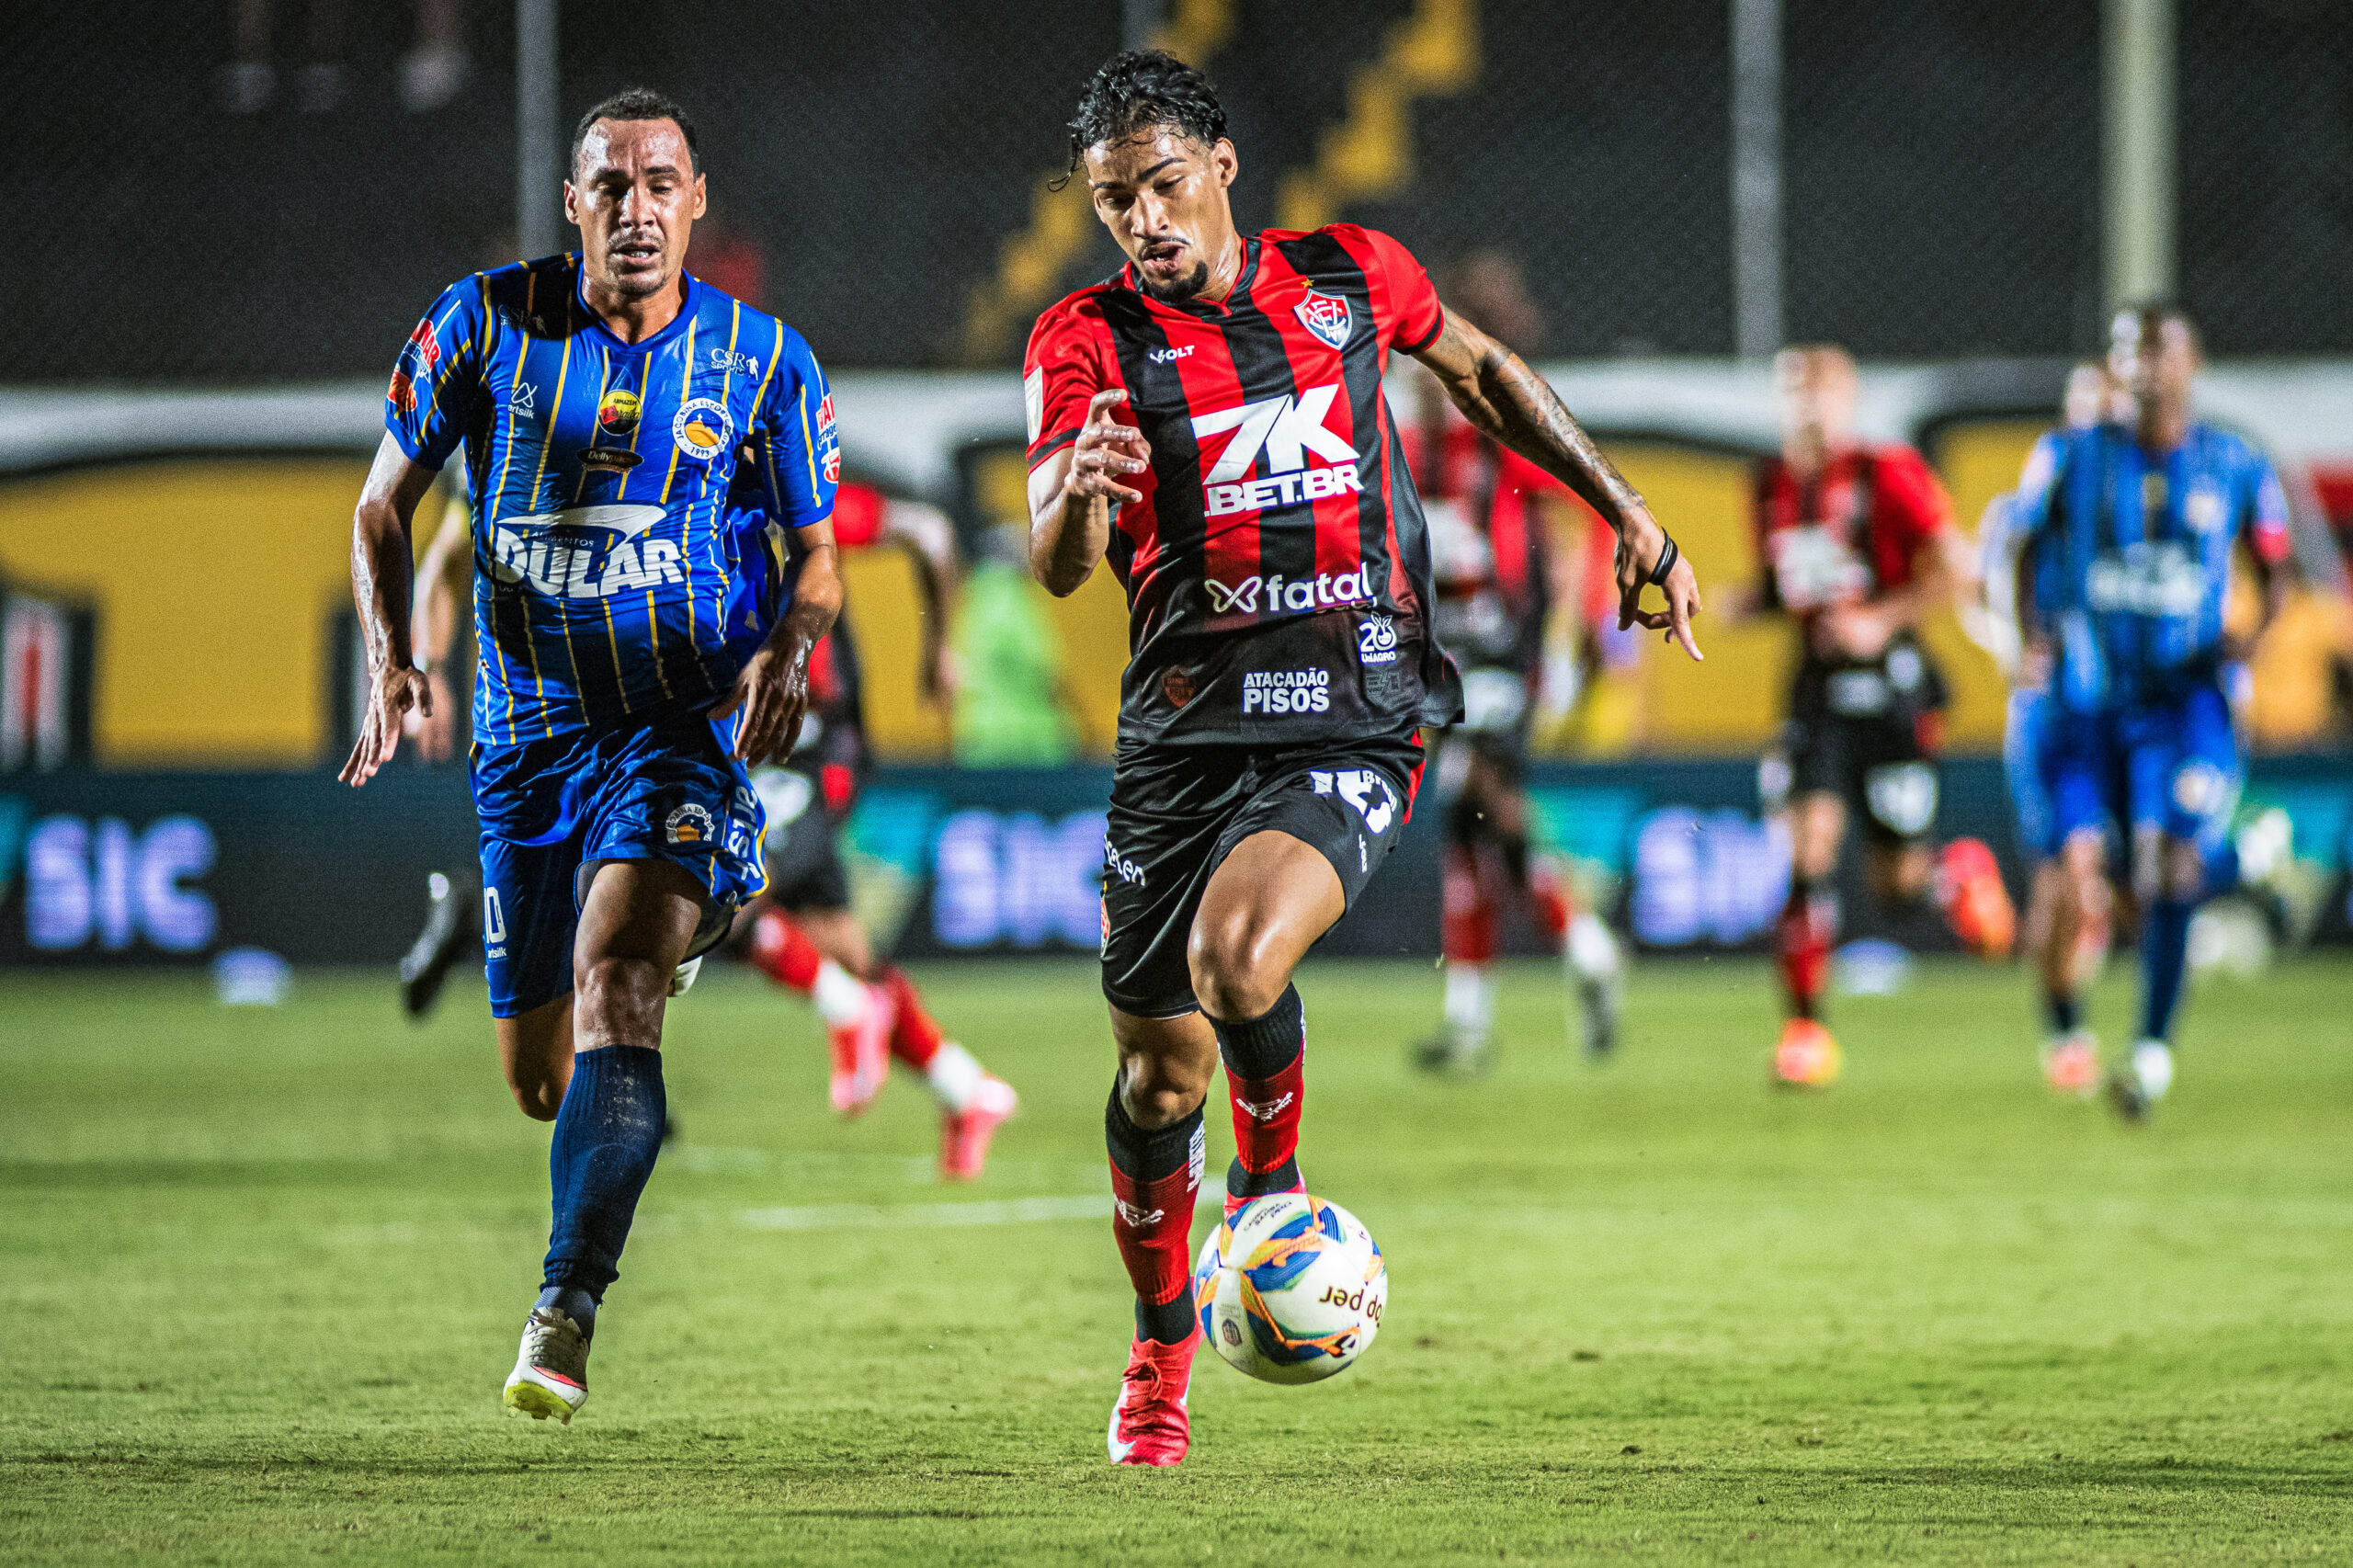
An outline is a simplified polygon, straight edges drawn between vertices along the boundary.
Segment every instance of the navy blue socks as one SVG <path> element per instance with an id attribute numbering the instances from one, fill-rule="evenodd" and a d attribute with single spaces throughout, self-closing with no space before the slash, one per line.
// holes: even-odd
<path id="1" fill-rule="evenodd" d="M 2063 995 L 2046 990 L 2044 999 L 2050 1032 L 2055 1036 L 2071 1033 L 2079 1027 L 2081 1019 L 2081 1004 L 2075 995 Z"/>
<path id="2" fill-rule="evenodd" d="M 665 1120 L 666 1100 L 659 1050 L 617 1044 L 581 1052 L 575 1057 L 572 1077 L 555 1122 L 550 1154 L 553 1220 L 540 1304 L 548 1306 L 558 1294 L 576 1318 L 581 1296 L 591 1303 L 583 1328 L 593 1325 L 594 1305 L 615 1278 L 637 1201 L 655 1165 Z"/>
<path id="3" fill-rule="evenodd" d="M 579 1326 L 585 1335 L 593 1337 L 597 1299 L 585 1289 L 566 1286 L 548 1286 L 542 1290 L 535 1303 L 535 1310 L 551 1310 L 573 1319 Z"/>
<path id="4" fill-rule="evenodd" d="M 2180 994 L 2186 965 L 2188 930 L 2196 906 L 2195 901 L 2159 898 L 2147 906 L 2141 940 L 2143 974 L 2143 1011 L 2141 1039 L 2168 1041 L 2172 1019 Z"/>

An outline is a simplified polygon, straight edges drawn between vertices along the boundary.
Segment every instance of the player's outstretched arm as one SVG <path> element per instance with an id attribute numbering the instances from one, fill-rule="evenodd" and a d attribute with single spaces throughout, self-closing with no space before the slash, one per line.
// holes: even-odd
<path id="1" fill-rule="evenodd" d="M 1701 658 L 1690 625 L 1701 607 L 1693 567 L 1677 551 L 1659 584 L 1666 598 L 1666 609 L 1650 612 L 1640 608 L 1641 590 L 1654 580 L 1670 542 L 1642 498 L 1574 420 L 1549 384 L 1504 346 L 1449 310 L 1438 336 L 1415 357 L 1429 369 L 1472 425 L 1551 473 L 1591 506 L 1619 534 L 1616 566 L 1621 630 L 1635 624 L 1666 631 L 1695 661 Z"/>
<path id="2" fill-rule="evenodd" d="M 1035 577 L 1056 597 L 1067 597 L 1083 585 L 1107 551 L 1113 506 L 1142 501 L 1142 494 L 1121 483 L 1120 476 L 1141 473 L 1149 468 L 1150 446 L 1139 428 L 1115 420 L 1111 412 L 1129 398 L 1124 389 L 1111 388 L 1096 392 L 1089 403 L 1087 421 L 1072 445 L 1041 462 L 1030 476 L 1029 494 L 1031 517 L 1030 560 Z"/>
<path id="3" fill-rule="evenodd" d="M 426 676 L 415 666 L 410 637 L 413 587 L 411 527 L 414 513 L 437 474 L 410 457 L 390 433 L 381 444 L 355 512 L 351 562 L 355 599 L 367 652 L 370 686 L 368 708 L 353 751 L 338 777 L 355 788 L 364 785 L 395 754 L 404 716 L 413 708 L 429 715 L 433 699 Z"/>
<path id="4" fill-rule="evenodd" d="M 833 628 L 844 598 L 830 517 L 799 527 L 793 546 L 801 558 L 790 605 L 746 664 L 724 700 L 709 714 L 715 721 L 741 710 L 733 756 L 754 765 L 790 754 L 798 737 L 809 701 L 809 661 L 815 647 Z"/>

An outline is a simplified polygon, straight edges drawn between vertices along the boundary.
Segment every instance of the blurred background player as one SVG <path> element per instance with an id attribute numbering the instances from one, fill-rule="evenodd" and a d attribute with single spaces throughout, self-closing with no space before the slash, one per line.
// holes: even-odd
<path id="1" fill-rule="evenodd" d="M 1465 716 L 1453 729 L 1436 733 L 1436 791 L 1446 808 L 1447 845 L 1442 864 L 1443 1028 L 1414 1051 L 1420 1066 L 1475 1071 L 1488 1065 L 1496 984 L 1491 971 L 1506 901 L 1519 900 L 1547 939 L 1560 948 L 1581 1012 L 1584 1050 L 1597 1056 L 1614 1046 L 1622 962 L 1618 942 L 1597 915 L 1578 911 L 1565 868 L 1532 851 L 1525 767 L 1530 727 L 1540 704 L 1565 712 L 1597 653 L 1581 600 L 1587 586 L 1610 590 L 1615 535 L 1557 481 L 1470 423 L 1428 372 L 1416 372 L 1417 417 L 1401 431 L 1429 531 L 1434 599 L 1432 630 L 1462 672 Z M 1484 250 L 1448 270 L 1445 293 L 1452 308 L 1523 358 L 1538 351 L 1543 321 L 1514 257 Z M 1547 659 L 1548 623 L 1557 604 L 1579 626 L 1571 658 Z"/>
<path id="2" fill-rule="evenodd" d="M 2018 490 L 1998 494 L 1987 505 L 1980 530 L 1984 618 L 1973 633 L 2009 677 L 2003 755 L 2019 847 L 2031 862 L 2029 903 L 2021 932 L 2041 988 L 2046 1028 L 2040 1061 L 2047 1083 L 2061 1093 L 2089 1096 L 2098 1085 L 2097 1038 L 2083 1021 L 2079 995 L 2107 955 L 2114 925 L 2105 772 L 2095 732 L 2075 723 L 2052 698 L 2047 645 L 2027 656 L 2018 596 L 2032 589 L 2018 562 L 2025 541 L 2018 514 L 2018 497 L 2045 486 L 2070 433 L 2131 418 L 2131 395 L 2102 361 L 2086 360 L 2071 370 L 2063 408 L 2063 429 L 2040 437 L 2029 457 Z"/>
<path id="3" fill-rule="evenodd" d="M 433 765 L 451 760 L 462 707 L 449 675 L 460 644 L 463 619 L 460 608 L 471 597 L 472 568 L 472 508 L 464 463 L 449 469 L 448 494 L 437 529 L 417 569 L 414 634 L 415 664 L 427 679 L 431 700 L 429 710 L 411 710 L 404 722 L 422 761 Z M 481 885 L 472 853 L 452 858 L 450 869 L 432 871 L 427 881 L 428 910 L 426 924 L 399 965 L 399 990 L 404 1009 L 414 1018 L 429 1014 L 454 966 L 476 951 L 481 929 Z"/>
<path id="4" fill-rule="evenodd" d="M 2177 308 L 2155 304 L 2120 312 L 2114 324 L 2109 367 L 2132 397 L 2132 424 L 2109 423 L 2064 433 L 2050 464 L 2030 469 L 2016 504 L 2030 592 L 2021 596 L 2027 662 L 2041 669 L 2069 730 L 2097 734 L 2098 745 L 2080 747 L 2054 799 L 2061 809 L 2052 828 L 2063 842 L 2078 830 L 2070 805 L 2095 801 L 2129 826 L 2131 883 L 2140 910 L 2143 993 L 2138 1043 L 2106 1080 L 2111 1101 L 2128 1119 L 2141 1119 L 2168 1090 L 2175 1072 L 2170 1038 L 2186 968 L 2189 925 L 2199 901 L 2214 888 L 2208 862 L 2227 863 L 2225 837 L 2244 771 L 2227 686 L 2232 665 L 2246 664 L 2284 602 L 2289 543 L 2285 494 L 2268 461 L 2239 437 L 2192 418 L 2192 388 L 2201 356 L 2194 326 Z M 2244 544 L 2253 563 L 2259 606 L 2253 628 L 2234 632 L 2225 619 L 2235 552 Z"/>
<path id="5" fill-rule="evenodd" d="M 1961 548 L 1945 491 L 1920 454 L 1907 444 L 1869 444 L 1855 437 L 1857 368 L 1843 348 L 1819 345 L 1784 349 L 1774 364 L 1782 420 L 1782 453 L 1758 464 L 1753 494 L 1753 519 L 1763 574 L 1756 602 L 1794 618 L 1802 644 L 1783 739 L 1759 773 L 1768 810 L 1787 809 L 1792 861 L 1790 892 L 1775 930 L 1790 1015 L 1772 1060 L 1777 1082 L 1819 1088 L 1838 1077 L 1842 1053 L 1819 1017 L 1840 918 L 1835 879 L 1851 812 L 1864 817 L 1869 888 L 1882 903 L 1915 903 L 1929 895 L 1935 866 L 1927 836 L 1936 817 L 1943 680 L 1915 633 L 1924 614 L 1949 597 Z M 1988 854 L 1962 867 L 1972 905 L 1999 893 L 1998 871 Z"/>
<path id="6" fill-rule="evenodd" d="M 924 1076 L 941 1107 L 940 1172 L 948 1179 L 969 1180 L 980 1175 L 994 1131 L 1017 1109 L 1015 1091 L 984 1070 L 962 1045 L 946 1039 L 904 971 L 875 960 L 871 937 L 855 911 L 838 842 L 870 763 L 863 713 L 860 670 L 846 609 L 810 661 L 811 708 L 796 748 L 785 762 L 755 769 L 753 780 L 765 810 L 767 888 L 740 915 L 730 944 L 767 978 L 811 999 L 828 1029 L 832 1059 L 830 1097 L 835 1111 L 853 1116 L 866 1109 L 882 1087 L 892 1058 Z M 921 697 L 936 707 L 950 701 L 956 684 L 946 641 L 947 611 L 955 572 L 953 528 L 944 513 L 921 504 L 893 500 L 860 484 L 844 483 L 835 494 L 835 538 L 844 551 L 887 542 L 904 549 L 915 570 L 923 607 L 923 646 L 917 667 Z"/>

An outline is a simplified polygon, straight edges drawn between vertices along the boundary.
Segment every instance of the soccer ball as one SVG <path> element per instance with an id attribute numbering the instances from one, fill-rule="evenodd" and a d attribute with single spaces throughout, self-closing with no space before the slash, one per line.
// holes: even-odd
<path id="1" fill-rule="evenodd" d="M 1286 1193 L 1254 1199 L 1211 1233 L 1202 1245 L 1194 1273 L 1194 1298 L 1205 1335 L 1223 1360 L 1253 1378 L 1279 1384 L 1307 1383 L 1328 1378 L 1351 1365 L 1375 1338 L 1385 1306 L 1388 1284 L 1381 1251 L 1363 1224 L 1343 1208 L 1306 1194 Z"/>

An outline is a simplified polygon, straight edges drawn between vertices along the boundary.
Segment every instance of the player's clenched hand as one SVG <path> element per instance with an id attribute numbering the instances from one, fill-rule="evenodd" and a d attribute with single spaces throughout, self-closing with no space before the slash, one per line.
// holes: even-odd
<path id="1" fill-rule="evenodd" d="M 395 755 L 405 715 L 413 709 L 429 716 L 434 711 L 434 698 L 426 675 L 413 667 L 385 665 L 371 672 L 369 699 L 354 750 L 337 777 L 356 788 L 363 785 Z"/>
<path id="2" fill-rule="evenodd" d="M 1090 401 L 1087 422 L 1074 441 L 1073 463 L 1064 483 L 1064 494 L 1122 503 L 1141 503 L 1142 494 L 1120 482 L 1120 476 L 1142 472 L 1149 467 L 1150 444 L 1136 426 L 1115 420 L 1112 410 L 1129 400 L 1127 391 L 1114 388 L 1097 392 Z"/>
<path id="3" fill-rule="evenodd" d="M 754 766 L 789 755 L 798 738 L 809 699 L 808 649 L 804 646 L 791 652 L 772 643 L 763 645 L 745 665 L 725 700 L 709 714 L 714 722 L 740 712 L 732 756 Z"/>
<path id="4" fill-rule="evenodd" d="M 1688 557 L 1678 556 L 1661 585 L 1667 604 L 1664 611 L 1643 610 L 1640 597 L 1666 546 L 1665 531 L 1644 511 L 1637 511 L 1620 532 L 1615 556 L 1615 575 L 1620 597 L 1619 627 L 1622 631 L 1635 625 L 1665 631 L 1695 661 L 1703 659 L 1693 635 L 1690 622 L 1702 608 L 1694 572 Z"/>

